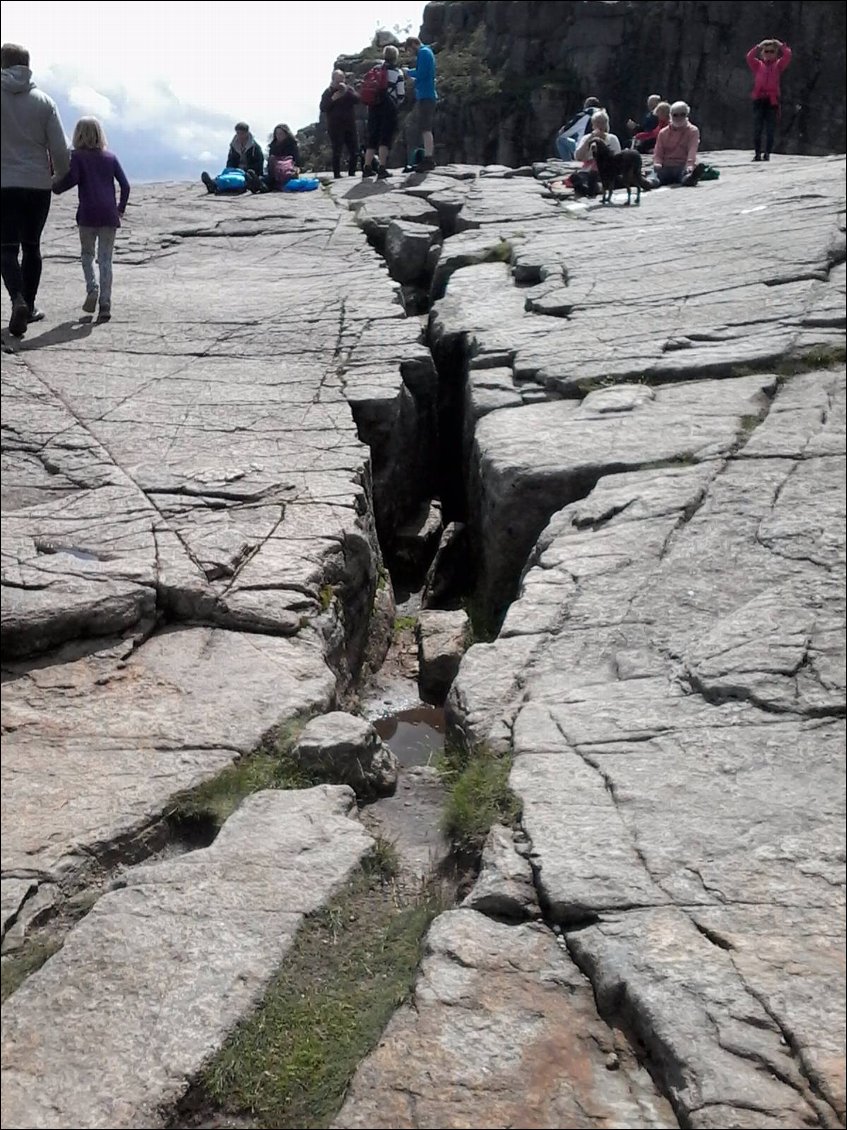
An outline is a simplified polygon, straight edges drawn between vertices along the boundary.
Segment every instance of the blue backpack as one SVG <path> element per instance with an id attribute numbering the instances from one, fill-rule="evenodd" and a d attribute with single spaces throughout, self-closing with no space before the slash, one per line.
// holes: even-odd
<path id="1" fill-rule="evenodd" d="M 282 191 L 287 192 L 302 192 L 315 190 L 319 187 L 320 182 L 317 178 L 305 177 L 301 176 L 287 181 L 283 186 Z"/>
<path id="2" fill-rule="evenodd" d="M 219 192 L 242 192 L 246 190 L 246 178 L 244 170 L 235 168 L 227 167 L 214 179 Z"/>

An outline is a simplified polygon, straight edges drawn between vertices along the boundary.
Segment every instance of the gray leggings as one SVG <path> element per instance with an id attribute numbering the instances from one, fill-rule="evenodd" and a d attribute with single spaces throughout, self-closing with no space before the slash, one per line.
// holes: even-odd
<path id="1" fill-rule="evenodd" d="M 94 269 L 95 253 L 95 243 L 97 247 L 97 259 L 99 266 L 99 298 L 100 306 L 110 306 L 112 285 L 112 257 L 116 234 L 116 227 L 90 227 L 79 225 L 82 266 L 88 293 L 97 290 L 98 284 Z"/>

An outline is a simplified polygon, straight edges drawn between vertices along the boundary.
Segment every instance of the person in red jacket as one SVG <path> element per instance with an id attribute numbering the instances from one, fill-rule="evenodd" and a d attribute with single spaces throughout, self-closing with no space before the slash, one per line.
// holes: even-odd
<path id="1" fill-rule="evenodd" d="M 780 99 L 780 76 L 791 62 L 792 54 L 790 47 L 775 38 L 761 42 L 750 49 L 746 56 L 747 63 L 754 75 L 754 83 L 752 93 L 754 117 L 754 161 L 768 161 L 773 148 L 776 123 L 779 115 Z M 765 136 L 765 147 L 763 151 L 761 144 L 763 132 Z"/>

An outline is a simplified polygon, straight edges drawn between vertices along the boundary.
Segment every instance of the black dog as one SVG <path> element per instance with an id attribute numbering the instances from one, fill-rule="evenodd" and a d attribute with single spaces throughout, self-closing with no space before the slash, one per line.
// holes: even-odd
<path id="1" fill-rule="evenodd" d="M 598 174 L 603 186 L 602 203 L 610 203 L 613 190 L 618 184 L 627 189 L 627 205 L 631 204 L 631 192 L 634 187 L 637 191 L 636 205 L 640 204 L 642 159 L 640 154 L 632 149 L 626 149 L 616 154 L 612 153 L 606 144 L 597 137 L 591 142 L 590 149 L 592 156 L 596 163 Z"/>

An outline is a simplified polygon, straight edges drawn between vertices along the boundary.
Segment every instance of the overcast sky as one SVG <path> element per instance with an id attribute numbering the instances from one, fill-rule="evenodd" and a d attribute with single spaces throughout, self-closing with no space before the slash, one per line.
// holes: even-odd
<path id="1" fill-rule="evenodd" d="M 364 49 L 377 28 L 409 27 L 417 34 L 425 3 L 400 0 L 264 3 L 203 0 L 186 3 L 137 2 L 105 3 L 2 0 L 2 39 L 27 46 L 36 83 L 58 101 L 67 135 L 80 115 L 94 114 L 102 120 L 111 144 L 131 179 L 194 178 L 203 167 L 215 172 L 223 165 L 235 120 L 246 119 L 263 146 L 274 124 L 284 121 L 295 130 L 317 120 L 320 93 L 328 83 L 334 58 Z"/>

